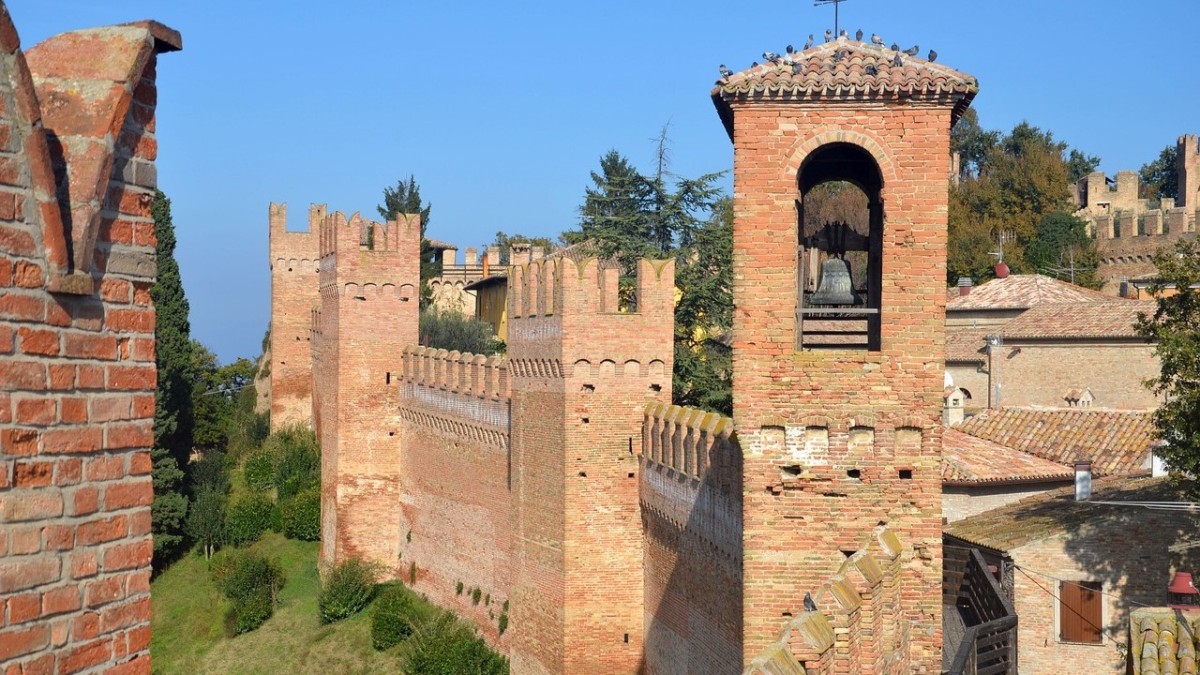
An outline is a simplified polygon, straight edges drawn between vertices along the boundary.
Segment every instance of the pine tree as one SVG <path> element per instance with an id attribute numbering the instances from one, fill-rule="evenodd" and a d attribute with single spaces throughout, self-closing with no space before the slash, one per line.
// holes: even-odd
<path id="1" fill-rule="evenodd" d="M 189 306 L 184 293 L 178 264 L 174 256 L 176 241 L 170 210 L 170 200 L 160 191 L 156 191 L 152 206 L 157 242 L 157 280 L 150 292 L 156 308 L 156 362 L 158 373 L 154 427 L 154 444 L 151 451 L 154 498 L 151 509 L 155 557 L 161 560 L 177 552 L 182 540 L 181 532 L 188 505 L 182 490 L 184 474 L 180 467 L 186 463 L 192 448 L 192 347 L 190 339 Z"/>
<path id="2" fill-rule="evenodd" d="M 386 221 L 390 221 L 400 214 L 420 214 L 421 219 L 420 280 L 420 308 L 424 309 L 429 306 L 432 300 L 432 292 L 428 284 L 430 279 L 441 276 L 441 263 L 437 250 L 432 247 L 426 235 L 430 217 L 431 206 L 428 202 L 422 203 L 419 186 L 415 181 L 415 177 L 410 174 L 407 181 L 399 180 L 395 188 L 384 188 L 384 203 L 377 206 L 378 214 Z M 368 236 L 373 239 L 373 232 Z"/>

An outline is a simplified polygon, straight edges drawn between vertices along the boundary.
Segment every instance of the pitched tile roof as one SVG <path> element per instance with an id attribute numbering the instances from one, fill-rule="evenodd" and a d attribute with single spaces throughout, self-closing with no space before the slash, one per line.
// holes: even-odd
<path id="1" fill-rule="evenodd" d="M 946 311 L 1025 309 L 1047 303 L 1115 301 L 1113 297 L 1040 274 L 1026 275 L 1011 275 L 1004 278 L 994 279 L 973 288 L 969 294 L 948 300 Z"/>
<path id="2" fill-rule="evenodd" d="M 1008 408 L 988 411 L 968 418 L 955 427 L 962 432 L 1049 460 L 1066 465 L 1082 459 L 1091 459 L 1095 475 L 1113 475 L 1134 476 L 1147 474 L 1151 448 L 1157 437 L 1150 413 L 1119 412 L 1088 410 L 1047 410 Z"/>
<path id="3" fill-rule="evenodd" d="M 950 362 L 983 362 L 986 358 L 986 337 L 987 331 L 979 330 L 947 330 L 945 334 L 945 361 Z"/>
<path id="4" fill-rule="evenodd" d="M 1002 484 L 1073 480 L 1074 468 L 964 433 L 956 429 L 945 429 L 943 438 L 942 477 L 943 484 L 960 485 Z"/>
<path id="5" fill-rule="evenodd" d="M 1008 505 L 944 525 L 944 533 L 972 544 L 1006 552 L 1011 551 L 1025 545 L 1070 531 L 1109 515 L 1116 515 L 1129 519 L 1128 507 L 1095 503 L 1100 501 L 1186 501 L 1188 485 L 1176 485 L 1167 477 L 1134 479 L 1113 477 L 1094 480 L 1091 500 L 1074 501 L 1074 485 L 1038 494 Z"/>
<path id="6" fill-rule="evenodd" d="M 1045 304 L 1032 307 L 1003 326 L 1001 333 L 1005 338 L 1020 339 L 1049 338 L 1136 338 L 1135 323 L 1139 312 L 1153 315 L 1156 305 L 1155 301 L 1142 301 L 1118 299 L 1104 302 L 1081 302 Z"/>
<path id="7" fill-rule="evenodd" d="M 799 101 L 824 99 L 857 100 L 934 99 L 943 100 L 957 95 L 953 116 L 956 120 L 978 91 L 978 83 L 974 77 L 920 57 L 900 54 L 900 65 L 892 65 L 898 52 L 881 46 L 846 38 L 840 38 L 791 54 L 781 54 L 777 58 L 720 79 L 712 92 L 712 97 L 731 135 L 732 131 L 728 102 L 750 98 Z"/>

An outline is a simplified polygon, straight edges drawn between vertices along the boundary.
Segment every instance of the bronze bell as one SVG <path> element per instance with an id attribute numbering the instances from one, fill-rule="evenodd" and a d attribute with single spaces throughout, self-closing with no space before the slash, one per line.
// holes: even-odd
<path id="1" fill-rule="evenodd" d="M 861 298 L 855 293 L 848 263 L 843 259 L 831 256 L 822 262 L 818 288 L 809 299 L 809 305 L 854 305 L 861 304 Z"/>

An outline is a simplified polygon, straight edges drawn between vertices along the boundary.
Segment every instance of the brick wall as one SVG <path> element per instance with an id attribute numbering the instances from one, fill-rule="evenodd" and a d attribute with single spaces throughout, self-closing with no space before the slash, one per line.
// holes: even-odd
<path id="1" fill-rule="evenodd" d="M 327 215 L 326 206 L 310 206 L 308 230 L 303 232 L 287 232 L 287 205 L 272 203 L 269 208 L 269 252 L 271 276 L 271 317 L 270 335 L 271 425 L 274 430 L 291 423 L 309 421 L 312 413 L 312 392 L 311 311 L 320 301 L 320 287 L 318 273 L 318 245 L 320 224 Z"/>
<path id="2" fill-rule="evenodd" d="M 734 421 L 711 412 L 653 403 L 646 409 L 640 453 L 640 503 L 644 528 L 645 658 L 644 673 L 727 673 L 741 671 L 742 637 L 742 574 L 741 451 L 732 435 Z"/>
<path id="3" fill-rule="evenodd" d="M 0 666 L 6 673 L 71 672 L 149 673 L 151 445 L 155 400 L 154 313 L 149 294 L 155 273 L 153 221 L 149 210 L 156 181 L 155 86 L 157 53 L 181 48 L 179 33 L 151 22 L 62 34 L 22 54 L 7 10 L 0 4 L 0 207 Z"/>
<path id="4" fill-rule="evenodd" d="M 1167 600 L 1165 590 L 1174 570 L 1196 571 L 1196 558 L 1169 552 L 1168 547 L 1190 538 L 1195 531 L 1195 517 L 1182 512 L 1154 511 L 1128 507 L 1109 507 L 1113 512 L 1083 526 L 1072 536 L 1063 535 L 1031 543 L 1008 552 L 1019 569 L 1015 576 L 1014 604 L 1018 617 L 1019 671 L 1024 675 L 1119 675 L 1127 670 L 1119 651 L 1129 643 L 1130 611 L 1142 606 L 1163 606 Z M 1102 644 L 1070 644 L 1059 640 L 1057 606 L 1057 580 L 1101 582 L 1103 591 L 1102 611 L 1104 635 Z"/>
<path id="5" fill-rule="evenodd" d="M 734 418 L 744 452 L 745 654 L 747 659 L 770 643 L 782 616 L 801 613 L 802 595 L 838 569 L 846 551 L 857 551 L 861 535 L 883 522 L 912 544 L 916 554 L 906 562 L 909 619 L 914 626 L 915 668 L 932 672 L 941 654 L 940 448 L 943 377 L 947 179 L 945 169 L 952 113 L 949 105 L 778 104 L 751 100 L 733 103 L 734 166 Z M 854 144 L 871 155 L 882 177 L 882 348 L 879 352 L 795 351 L 797 212 L 799 169 L 807 156 L 833 141 Z"/>
<path id="6" fill-rule="evenodd" d="M 1061 482 L 1028 483 L 1015 485 L 943 486 L 943 517 L 948 522 L 956 521 L 1013 503 L 1027 497 L 1061 487 L 1065 484 Z"/>
<path id="7" fill-rule="evenodd" d="M 1088 344 L 1028 344 L 1011 341 L 1004 349 L 1005 356 L 1001 371 L 1003 405 L 1017 407 L 1038 406 L 1063 407 L 1067 405 L 1064 396 L 1071 389 L 1089 389 L 1095 398 L 1092 407 L 1109 409 L 1148 410 L 1156 408 L 1161 401 L 1141 383 L 1158 375 L 1159 368 L 1153 345 L 1132 342 L 1126 343 L 1111 342 Z"/>

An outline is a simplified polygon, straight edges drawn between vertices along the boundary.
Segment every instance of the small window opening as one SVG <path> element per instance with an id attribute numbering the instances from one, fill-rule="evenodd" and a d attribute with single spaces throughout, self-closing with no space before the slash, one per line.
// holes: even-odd
<path id="1" fill-rule="evenodd" d="M 590 419 L 587 417 L 582 417 L 581 420 L 583 424 L 588 424 L 590 423 Z"/>
<path id="2" fill-rule="evenodd" d="M 898 473 L 899 478 L 903 480 L 911 480 L 913 477 L 913 471 L 910 469 L 900 469 Z"/>
<path id="3" fill-rule="evenodd" d="M 851 469 L 847 471 L 847 476 L 852 479 L 856 479 L 856 480 L 861 478 L 861 470 L 857 469 Z"/>

